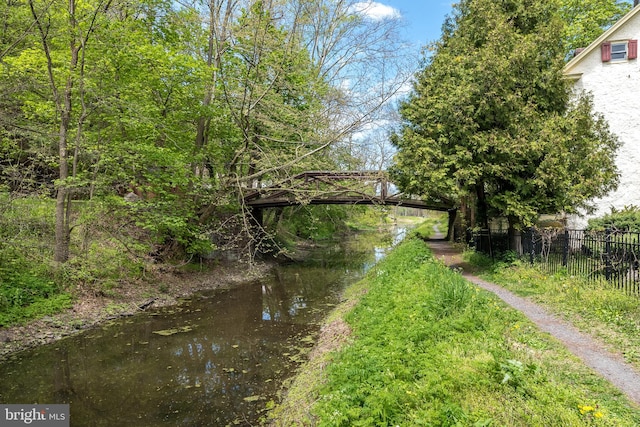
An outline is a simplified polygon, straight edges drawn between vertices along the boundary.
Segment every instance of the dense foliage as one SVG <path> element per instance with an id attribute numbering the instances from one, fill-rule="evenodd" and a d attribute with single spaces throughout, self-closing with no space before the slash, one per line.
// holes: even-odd
<path id="1" fill-rule="evenodd" d="M 477 208 L 476 224 L 485 227 L 489 218 L 505 217 L 514 228 L 532 224 L 541 213 L 572 212 L 589 206 L 589 199 L 603 195 L 617 185 L 617 172 L 613 158 L 619 143 L 602 118 L 594 113 L 589 96 L 583 95 L 571 102 L 569 87 L 561 72 L 567 52 L 563 42 L 566 29 L 555 1 L 516 1 L 466 0 L 457 4 L 440 40 L 430 47 L 431 53 L 417 77 L 413 92 L 401 106 L 402 127 L 391 139 L 398 150 L 394 168 L 396 181 L 404 191 L 432 197 L 475 201 Z"/>
<path id="2" fill-rule="evenodd" d="M 373 19 L 356 0 L 214 0 L 175 2 L 162 0 L 124 1 L 118 0 L 30 0 L 0 3 L 0 279 L 0 310 L 14 306 L 24 308 L 41 297 L 77 290 L 106 295 L 125 278 L 134 282 L 158 262 L 197 260 L 217 249 L 237 249 L 250 256 L 277 231 L 288 228 L 301 237 L 323 237 L 344 225 L 345 209 L 298 208 L 288 210 L 286 215 L 272 214 L 261 231 L 253 221 L 242 196 L 258 187 L 285 180 L 301 171 L 359 167 L 372 159 L 359 159 L 349 150 L 351 137 L 378 119 L 391 98 L 408 78 L 407 55 L 398 32 L 400 18 Z"/>
<path id="3" fill-rule="evenodd" d="M 6 2 L 0 5 L 0 16 L 4 19 L 0 35 L 0 158 L 3 167 L 0 178 L 12 193 L 39 193 L 56 197 L 56 262 L 68 261 L 72 231 L 76 227 L 73 201 L 99 198 L 116 202 L 108 196 L 132 193 L 138 202 L 129 212 L 144 229 L 154 234 L 157 245 L 182 248 L 188 254 L 206 250 L 202 236 L 219 225 L 216 220 L 220 208 L 232 207 L 241 213 L 238 202 L 247 189 L 281 179 L 302 170 L 334 168 L 337 161 L 349 161 L 340 145 L 373 120 L 406 77 L 396 18 L 373 20 L 353 2 L 267 1 L 213 0 L 198 2 L 71 0 L 47 2 L 32 0 L 25 2 Z M 384 78 L 386 90 L 372 94 L 370 89 Z M 387 73 L 376 75 L 376 67 L 384 67 Z"/>
<path id="4" fill-rule="evenodd" d="M 613 230 L 637 232 L 640 232 L 640 207 L 635 206 L 627 206 L 620 210 L 612 208 L 610 213 L 598 218 L 590 219 L 587 228 L 591 230 L 604 230 L 608 228 Z"/>

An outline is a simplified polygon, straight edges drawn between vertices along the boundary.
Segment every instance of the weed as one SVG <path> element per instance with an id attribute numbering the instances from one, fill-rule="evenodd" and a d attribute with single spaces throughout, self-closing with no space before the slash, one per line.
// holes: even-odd
<path id="1" fill-rule="evenodd" d="M 449 280 L 440 282 L 434 287 L 429 308 L 430 312 L 440 319 L 449 316 L 462 310 L 468 306 L 474 294 L 473 286 L 459 276 L 452 276 Z"/>
<path id="2" fill-rule="evenodd" d="M 23 307 L 16 306 L 0 311 L 0 327 L 9 326 L 9 325 L 23 323 L 28 320 L 54 314 L 71 307 L 73 302 L 71 295 L 64 293 L 44 298 L 38 298 L 28 305 Z"/>

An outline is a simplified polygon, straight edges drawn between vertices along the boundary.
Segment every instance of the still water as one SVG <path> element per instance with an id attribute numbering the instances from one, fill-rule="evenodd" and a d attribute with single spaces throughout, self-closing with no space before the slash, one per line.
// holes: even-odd
<path id="1" fill-rule="evenodd" d="M 34 350 L 20 353 L 0 365 L 0 403 L 44 404 L 69 403 L 71 412 L 71 426 L 204 426 L 255 425 L 264 412 L 265 403 L 276 400 L 284 379 L 292 375 L 314 344 L 320 322 L 338 301 L 341 289 L 357 280 L 383 256 L 385 251 L 405 231 L 397 231 L 387 236 L 362 235 L 314 251 L 306 262 L 279 266 L 266 278 L 230 288 L 200 293 L 177 305 L 119 320 Z"/>

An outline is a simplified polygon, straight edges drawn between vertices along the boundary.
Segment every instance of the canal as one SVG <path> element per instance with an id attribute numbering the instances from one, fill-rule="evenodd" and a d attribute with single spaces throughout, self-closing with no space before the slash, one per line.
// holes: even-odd
<path id="1" fill-rule="evenodd" d="M 277 399 L 284 380 L 291 376 L 313 346 L 322 320 L 337 303 L 345 286 L 356 281 L 383 256 L 387 249 L 405 233 L 403 228 L 388 233 L 362 234 L 312 250 L 305 262 L 282 265 L 275 268 L 268 277 L 229 288 L 198 293 L 176 305 L 117 320 L 49 345 L 16 354 L 0 365 L 0 403 L 70 404 L 71 426 L 204 426 L 255 425 L 263 415 L 268 402 Z"/>

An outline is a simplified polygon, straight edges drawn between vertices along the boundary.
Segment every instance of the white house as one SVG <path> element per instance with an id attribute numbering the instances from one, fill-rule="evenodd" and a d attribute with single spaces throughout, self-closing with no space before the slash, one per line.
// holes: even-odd
<path id="1" fill-rule="evenodd" d="M 564 69 L 565 76 L 575 82 L 575 89 L 590 92 L 593 96 L 595 110 L 603 114 L 609 124 L 611 129 L 619 138 L 622 144 L 616 160 L 621 176 L 618 190 L 596 201 L 597 211 L 589 217 L 601 216 L 610 212 L 612 206 L 619 209 L 629 205 L 640 206 L 640 63 L 638 57 L 638 41 L 640 37 L 640 7 L 635 6 L 631 11 L 568 62 Z M 581 228 L 586 224 L 586 219 L 576 218 L 570 221 L 570 226 Z"/>

